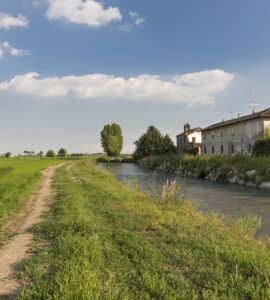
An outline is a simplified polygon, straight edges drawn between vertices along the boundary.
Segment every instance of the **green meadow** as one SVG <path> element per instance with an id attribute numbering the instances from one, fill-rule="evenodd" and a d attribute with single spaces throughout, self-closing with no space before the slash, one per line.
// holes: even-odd
<path id="1" fill-rule="evenodd" d="M 59 161 L 55 159 L 47 159 L 25 158 L 16 159 L 14 158 L 8 159 L 2 158 L 0 161 L 0 245 L 4 234 L 6 226 L 18 212 L 22 211 L 25 206 L 27 201 L 37 186 L 41 178 L 41 173 L 40 171 L 52 165 L 59 163 Z"/>
<path id="2" fill-rule="evenodd" d="M 21 291 L 17 299 L 79 299 L 236 299 L 270 299 L 270 247 L 267 241 L 253 238 L 259 222 L 255 217 L 250 216 L 244 219 L 232 219 L 214 214 L 206 215 L 199 212 L 189 201 L 181 199 L 167 202 L 146 196 L 119 183 L 109 174 L 97 169 L 94 162 L 90 160 L 82 160 L 73 163 L 71 168 L 63 167 L 57 173 L 54 184 L 56 192 L 54 202 L 43 223 L 36 226 L 34 230 L 36 239 L 33 248 L 35 255 L 25 261 L 18 275 L 27 284 Z"/>

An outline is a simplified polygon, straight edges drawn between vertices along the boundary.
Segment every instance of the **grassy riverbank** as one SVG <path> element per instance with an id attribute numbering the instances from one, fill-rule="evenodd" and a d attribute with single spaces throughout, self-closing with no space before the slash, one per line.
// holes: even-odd
<path id="1" fill-rule="evenodd" d="M 59 162 L 55 159 L 26 159 L 28 158 L 20 159 L 5 159 L 1 158 L 0 161 L 0 244 L 3 237 L 5 230 L 6 224 L 11 220 L 13 216 L 24 208 L 27 200 L 34 191 L 38 184 L 41 177 L 40 171 Z"/>
<path id="2" fill-rule="evenodd" d="M 174 155 L 160 155 L 158 156 L 150 156 L 140 160 L 139 164 L 146 167 L 154 169 L 157 168 L 163 169 L 171 172 L 178 173 L 179 175 L 199 178 L 204 179 L 208 179 L 226 182 L 245 184 L 250 184 L 256 186 L 265 185 L 269 182 L 270 184 L 270 157 L 253 157 L 237 155 L 238 156 L 218 156 L 208 157 L 204 156 Z"/>
<path id="3" fill-rule="evenodd" d="M 112 176 L 97 169 L 93 161 L 75 162 L 71 168 L 62 168 L 55 179 L 56 196 L 52 208 L 44 222 L 35 228 L 37 242 L 34 247 L 35 255 L 24 263 L 20 276 L 26 283 L 32 283 L 22 290 L 17 299 L 192 299 L 270 299 L 270 249 L 266 242 L 255 240 L 253 236 L 257 222 L 255 218 L 232 220 L 215 215 L 207 216 L 201 214 L 188 202 L 183 200 L 172 203 L 165 203 L 130 190 L 115 180 Z"/>

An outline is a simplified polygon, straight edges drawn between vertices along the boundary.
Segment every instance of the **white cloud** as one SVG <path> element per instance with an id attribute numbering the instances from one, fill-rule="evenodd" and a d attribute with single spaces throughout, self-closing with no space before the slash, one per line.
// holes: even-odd
<path id="1" fill-rule="evenodd" d="M 7 41 L 0 43 L 0 59 L 7 55 L 14 56 L 14 57 L 23 56 L 27 56 L 32 54 L 27 50 L 22 49 L 18 49 L 14 47 Z"/>
<path id="2" fill-rule="evenodd" d="M 136 12 L 130 11 L 129 14 L 131 21 L 122 25 L 121 28 L 122 29 L 127 32 L 131 31 L 135 26 L 139 26 L 146 22 L 144 18 L 140 16 L 140 14 Z"/>
<path id="3" fill-rule="evenodd" d="M 28 18 L 22 15 L 18 15 L 15 17 L 5 13 L 0 12 L 0 29 L 9 29 L 13 27 L 20 27 L 24 28 L 28 26 L 29 23 Z"/>
<path id="4" fill-rule="evenodd" d="M 68 23 L 72 23 L 83 24 L 87 25 L 91 27 L 98 27 L 103 26 L 113 21 L 122 21 L 121 11 L 116 7 L 111 7 L 105 8 L 103 4 L 94 0 L 47 0 L 49 5 L 48 9 L 46 13 L 48 19 L 53 20 L 62 20 Z"/>
<path id="5" fill-rule="evenodd" d="M 69 96 L 90 101 L 93 100 L 104 100 L 106 101 L 115 100 L 151 102 L 176 103 L 184 103 L 189 105 L 214 104 L 217 95 L 224 90 L 233 79 L 234 75 L 230 73 L 227 73 L 222 70 L 210 70 L 182 75 L 176 75 L 166 80 L 160 76 L 144 74 L 136 77 L 125 78 L 101 74 L 92 74 L 81 76 L 52 77 L 42 78 L 36 73 L 29 73 L 22 75 L 18 75 L 9 81 L 0 82 L 0 92 L 8 92 L 32 96 L 39 98 L 64 98 Z"/>

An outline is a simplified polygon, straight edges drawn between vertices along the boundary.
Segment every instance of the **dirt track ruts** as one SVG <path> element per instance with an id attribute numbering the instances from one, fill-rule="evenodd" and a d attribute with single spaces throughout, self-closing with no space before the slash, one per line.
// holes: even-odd
<path id="1" fill-rule="evenodd" d="M 42 215 L 48 209 L 47 200 L 52 194 L 52 179 L 56 170 L 64 164 L 53 166 L 48 168 L 42 172 L 43 178 L 41 183 L 37 191 L 29 202 L 31 206 L 26 215 L 21 222 L 19 228 L 15 234 L 0 250 L 0 299 L 7 299 L 14 298 L 18 292 L 21 286 L 21 283 L 14 276 L 16 266 L 21 262 L 29 255 L 30 245 L 33 238 L 33 233 L 30 232 L 30 228 L 41 221 Z"/>

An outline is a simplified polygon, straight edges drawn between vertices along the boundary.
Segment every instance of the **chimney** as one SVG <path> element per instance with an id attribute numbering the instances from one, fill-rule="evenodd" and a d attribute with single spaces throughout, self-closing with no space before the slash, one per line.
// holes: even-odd
<path id="1" fill-rule="evenodd" d="M 190 124 L 188 123 L 187 122 L 184 126 L 184 133 L 187 134 L 190 132 Z"/>

